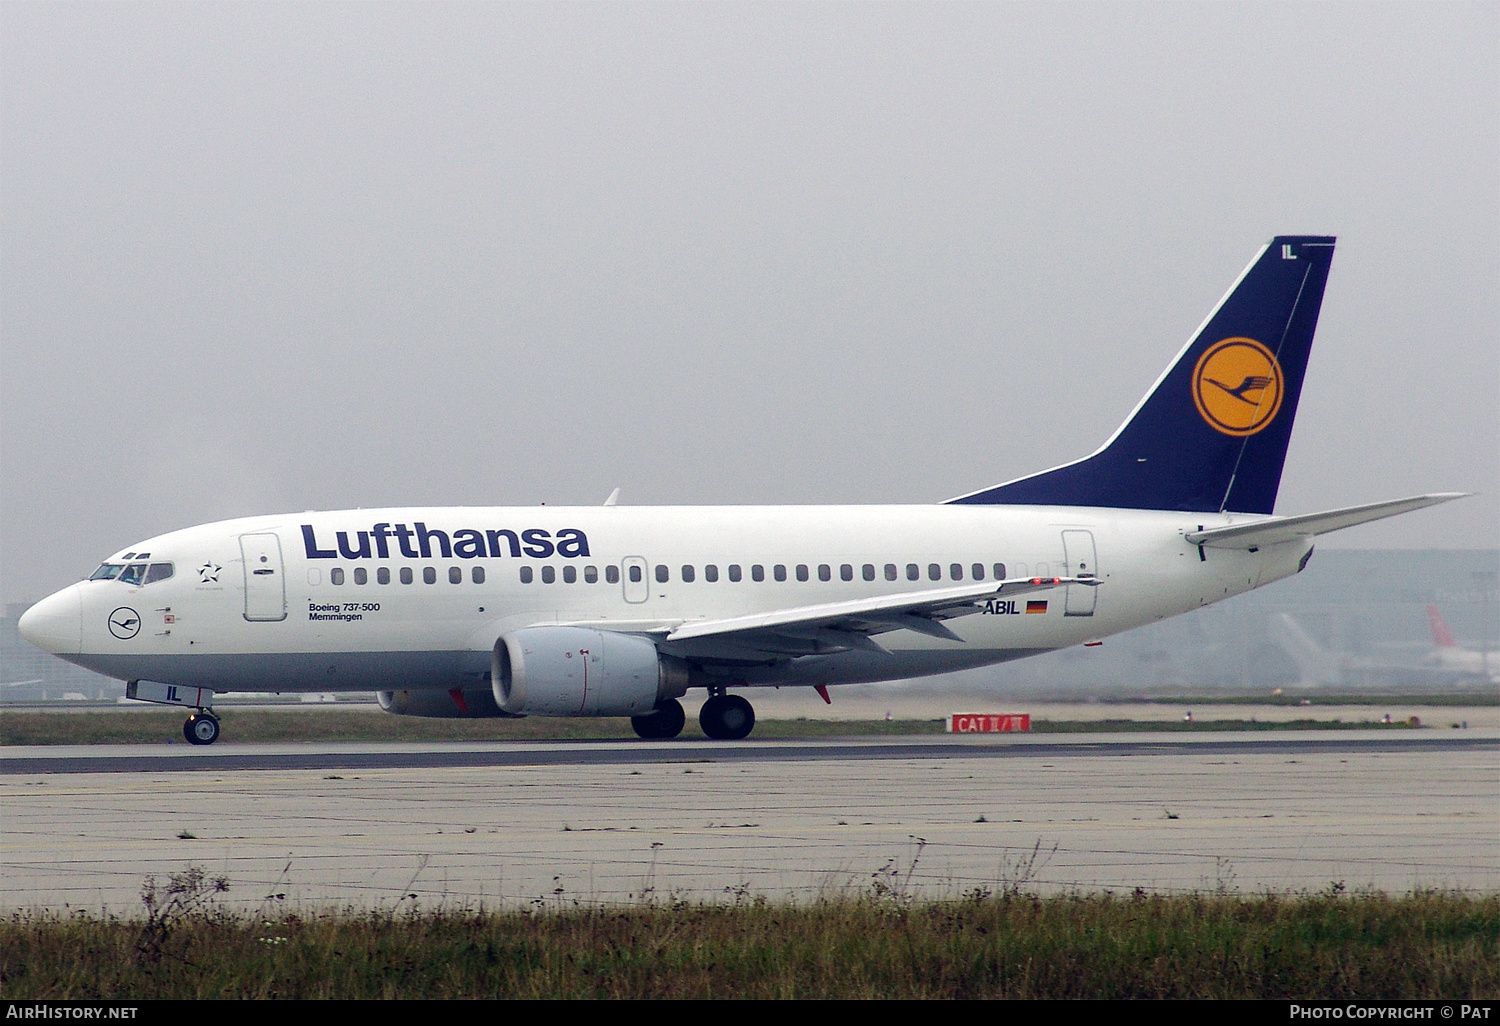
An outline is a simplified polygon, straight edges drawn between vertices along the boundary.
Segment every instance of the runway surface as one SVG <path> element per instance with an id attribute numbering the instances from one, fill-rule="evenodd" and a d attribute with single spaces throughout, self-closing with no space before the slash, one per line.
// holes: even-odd
<path id="1" fill-rule="evenodd" d="M 721 901 L 756 895 L 798 899 L 887 888 L 933 897 L 1019 885 L 1038 890 L 1322 890 L 1334 885 L 1404 892 L 1417 886 L 1500 891 L 1500 735 L 1493 731 L 1343 732 L 1290 735 L 1107 735 L 736 743 L 545 743 L 394 745 L 138 746 L 1 751 L 0 901 L 6 909 L 88 909 L 136 915 L 142 882 L 198 865 L 231 881 L 226 903 L 236 908 L 521 905 L 683 899 Z"/>
<path id="2" fill-rule="evenodd" d="M 369 769 L 586 765 L 642 765 L 685 762 L 830 761 L 910 759 L 1051 758 L 1150 756 L 1189 752 L 1206 755 L 1382 752 L 1497 749 L 1497 731 L 1423 732 L 1353 730 L 1349 731 L 1176 734 L 933 735 L 905 737 L 725 742 L 703 740 L 556 742 L 328 743 L 173 745 L 49 746 L 0 748 L 0 773 L 195 772 L 262 770 Z"/>

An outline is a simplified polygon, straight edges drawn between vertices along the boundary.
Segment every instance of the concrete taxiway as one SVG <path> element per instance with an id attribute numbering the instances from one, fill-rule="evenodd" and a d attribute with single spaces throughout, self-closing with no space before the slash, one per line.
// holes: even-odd
<path id="1" fill-rule="evenodd" d="M 623 902 L 654 899 L 729 900 L 741 894 L 796 899 L 893 887 L 933 897 L 1019 884 L 1039 890 L 1320 890 L 1338 884 L 1403 892 L 1418 886 L 1500 891 L 1500 731 L 1456 731 L 1102 735 L 738 743 L 522 743 L 403 745 L 224 745 L 205 750 L 157 746 L 0 750 L 0 900 L 6 908 L 82 908 L 131 914 L 146 875 L 162 878 L 191 864 L 230 878 L 229 904 L 241 908 Z"/>

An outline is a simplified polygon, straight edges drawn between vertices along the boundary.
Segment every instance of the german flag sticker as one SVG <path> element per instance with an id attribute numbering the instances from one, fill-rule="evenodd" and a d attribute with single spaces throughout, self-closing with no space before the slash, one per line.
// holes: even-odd
<path id="1" fill-rule="evenodd" d="M 1026 610 L 1026 614 L 1046 614 L 1049 603 L 1045 600 L 1027 601 Z"/>

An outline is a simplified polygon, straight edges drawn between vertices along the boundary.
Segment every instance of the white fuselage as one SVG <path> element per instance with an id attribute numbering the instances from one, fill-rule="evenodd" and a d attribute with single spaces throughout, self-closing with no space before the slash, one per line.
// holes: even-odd
<path id="1" fill-rule="evenodd" d="M 1252 550 L 1200 549 L 1184 533 L 1264 517 L 1091 508 L 945 505 L 849 507 L 474 507 L 365 510 L 252 517 L 185 529 L 142 542 L 105 562 L 126 566 L 172 564 L 171 577 L 142 585 L 109 578 L 81 582 L 41 602 L 27 614 L 26 634 L 51 652 L 114 677 L 237 691 L 318 691 L 484 687 L 496 638 L 524 627 L 559 624 L 658 635 L 681 624 L 992 580 L 997 572 L 1013 577 L 1095 573 L 1098 588 L 1060 587 L 990 604 L 946 623 L 959 641 L 901 629 L 879 635 L 882 651 L 810 652 L 737 662 L 665 641 L 663 653 L 708 660 L 726 685 L 832 684 L 898 679 L 985 665 L 1091 641 L 1224 599 L 1297 572 L 1311 546 L 1311 537 Z"/>

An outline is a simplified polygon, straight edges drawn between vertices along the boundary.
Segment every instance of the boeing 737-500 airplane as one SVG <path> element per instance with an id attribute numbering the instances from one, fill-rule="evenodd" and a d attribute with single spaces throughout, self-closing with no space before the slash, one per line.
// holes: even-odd
<path id="1" fill-rule="evenodd" d="M 1274 582 L 1306 567 L 1316 535 L 1458 498 L 1434 494 L 1302 516 L 1272 515 L 1334 246 L 1333 237 L 1286 236 L 1265 245 L 1115 434 L 1085 459 L 932 505 L 825 507 L 587 508 L 404 508 L 259 516 L 180 530 L 136 543 L 109 558 L 88 578 L 42 600 L 24 614 L 18 628 L 35 646 L 126 682 L 129 697 L 194 709 L 183 728 L 189 742 L 208 745 L 220 734 L 212 699 L 221 691 L 312 692 L 376 690 L 386 711 L 416 716 L 630 716 L 642 738 L 674 737 L 685 724 L 680 698 L 691 688 L 706 688 L 700 726 L 714 739 L 744 738 L 753 727 L 754 709 L 738 691 L 764 686 L 825 686 L 908 678 L 992 664 L 1097 640 Z"/>

